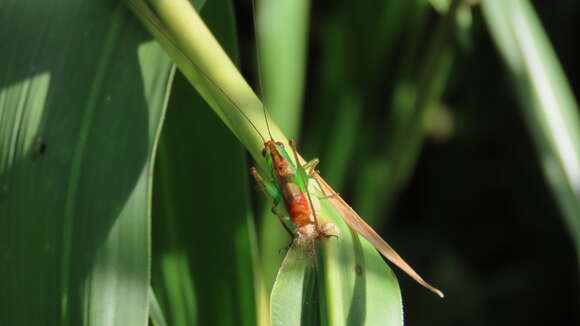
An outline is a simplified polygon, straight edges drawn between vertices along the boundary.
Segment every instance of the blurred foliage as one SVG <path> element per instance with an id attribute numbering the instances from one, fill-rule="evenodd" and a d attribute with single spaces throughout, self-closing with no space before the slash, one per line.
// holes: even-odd
<path id="1" fill-rule="evenodd" d="M 0 275 L 7 284 L 0 311 L 1 325 L 20 325 L 29 323 L 123 325 L 141 324 L 146 317 L 146 294 L 149 272 L 156 299 L 152 305 L 156 322 L 166 319 L 168 325 L 266 325 L 258 244 L 273 257 L 280 248 L 265 237 L 269 226 L 259 218 L 255 234 L 250 197 L 261 196 L 248 182 L 247 162 L 241 146 L 179 74 L 169 92 L 170 63 L 125 9 L 107 2 L 69 7 L 21 0 L 0 3 L 0 42 L 5 45 L 0 95 Z M 285 42 L 285 28 L 274 26 L 281 34 L 260 47 L 296 62 L 265 61 L 266 78 L 283 91 L 284 68 L 293 78 L 288 112 L 272 111 L 279 124 L 298 140 L 305 158 L 319 157 L 321 174 L 424 276 L 446 291 L 443 302 L 403 275 L 400 280 L 408 325 L 573 325 L 579 323 L 577 232 L 554 183 L 544 180 L 539 131 L 530 126 L 525 87 L 514 81 L 514 68 L 493 41 L 478 1 L 376 0 L 361 2 L 303 2 L 293 17 L 302 24 L 284 48 L 275 46 L 275 41 Z M 238 35 L 241 69 L 255 89 L 259 88 L 252 4 L 249 0 L 229 1 L 209 0 L 203 17 L 234 59 Z M 571 0 L 552 2 L 531 1 L 553 47 L 574 94 L 580 94 L 577 32 L 580 18 L 580 2 Z M 157 156 L 153 197 L 152 248 L 149 262 L 149 215 L 152 153 L 166 104 L 170 103 Z"/>
<path id="2" fill-rule="evenodd" d="M 386 157 L 396 106 L 408 106 L 414 87 L 429 56 L 441 17 L 426 1 L 369 1 L 362 3 L 312 3 L 310 43 L 302 131 L 299 144 L 306 158 L 319 157 L 321 174 L 348 198 L 364 218 L 371 217 L 375 224 L 381 226 L 382 235 L 427 278 L 436 282 L 447 293 L 444 301 L 439 303 L 405 277 L 400 277 L 407 323 L 414 325 L 453 325 L 574 324 L 579 322 L 578 271 L 575 249 L 544 175 L 518 102 L 516 90 L 487 29 L 478 5 L 459 8 L 455 30 L 448 37 L 449 68 L 435 66 L 439 70 L 442 95 L 434 101 L 425 117 L 424 144 L 417 151 L 415 164 L 411 163 L 407 183 L 403 180 L 394 191 L 392 199 L 382 197 L 379 188 L 364 189 L 375 180 L 383 180 L 393 157 Z M 580 15 L 580 4 L 574 1 L 552 3 L 532 1 L 575 94 L 579 94 L 576 32 Z M 239 2 L 242 60 L 245 77 L 256 80 L 250 6 L 247 2 Z M 374 194 L 372 202 L 366 203 L 362 192 Z"/>

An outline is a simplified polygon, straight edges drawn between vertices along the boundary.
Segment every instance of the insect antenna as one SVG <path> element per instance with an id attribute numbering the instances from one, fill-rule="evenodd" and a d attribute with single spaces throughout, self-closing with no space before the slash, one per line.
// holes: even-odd
<path id="1" fill-rule="evenodd" d="M 265 94 L 263 89 L 262 76 L 260 49 L 258 42 L 259 42 L 258 33 L 258 19 L 256 7 L 256 0 L 251 0 L 252 5 L 254 30 L 254 35 L 256 42 L 256 64 L 258 76 L 258 88 L 262 96 L 263 110 L 267 131 L 271 141 L 274 140 L 270 129 L 267 111 L 265 103 L 266 103 Z"/>
<path id="2" fill-rule="evenodd" d="M 264 144 L 266 142 L 265 139 L 260 132 L 253 122 L 251 120 L 238 106 L 234 105 L 234 106 L 242 115 L 250 124 L 259 136 L 261 139 Z"/>
<path id="3" fill-rule="evenodd" d="M 268 119 L 267 112 L 265 105 L 263 105 L 263 109 L 265 121 L 268 133 L 270 137 L 270 140 L 273 141 L 273 137 L 271 132 Z"/>

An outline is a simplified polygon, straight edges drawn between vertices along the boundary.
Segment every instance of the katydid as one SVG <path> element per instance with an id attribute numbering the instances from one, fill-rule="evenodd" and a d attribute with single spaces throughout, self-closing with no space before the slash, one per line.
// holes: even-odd
<path id="1" fill-rule="evenodd" d="M 348 226 L 354 231 L 366 239 L 386 258 L 401 269 L 417 282 L 442 298 L 443 293 L 423 280 L 398 254 L 390 245 L 367 224 L 319 175 L 315 168 L 318 163 L 317 158 L 302 165 L 302 160 L 297 153 L 294 143 L 290 140 L 290 145 L 294 155 L 295 162 L 294 164 L 284 147 L 283 143 L 274 141 L 270 133 L 270 140 L 264 142 L 263 156 L 265 157 L 269 171 L 269 179 L 264 179 L 255 168 L 251 168 L 251 173 L 254 177 L 266 196 L 271 201 L 273 213 L 277 216 L 288 233 L 294 238 L 310 241 L 336 236 L 334 224 L 328 222 L 321 224 L 314 208 L 308 187 L 310 178 L 315 180 L 323 194 L 330 194 L 325 196 L 334 207 Z M 287 215 L 296 228 L 295 234 L 285 221 Z M 264 107 L 265 122 L 269 132 L 268 118 Z M 284 203 L 285 213 L 279 209 L 280 202 Z M 262 139 L 264 139 L 255 126 L 254 127 Z"/>
<path id="2" fill-rule="evenodd" d="M 290 145 L 297 163 L 293 162 L 285 148 L 283 143 L 274 141 L 270 134 L 270 140 L 264 142 L 264 148 L 262 152 L 269 169 L 268 179 L 263 178 L 258 172 L 256 168 L 251 168 L 251 173 L 266 196 L 272 202 L 272 212 L 277 216 L 286 230 L 293 238 L 297 237 L 307 241 L 330 237 L 335 227 L 331 222 L 321 224 L 317 217 L 315 209 L 311 206 L 312 202 L 308 188 L 308 181 L 315 172 L 315 168 L 318 163 L 317 158 L 303 165 L 300 164 L 294 143 L 290 140 Z M 296 228 L 296 234 L 287 225 L 285 221 L 286 215 Z M 284 205 L 285 213 L 278 208 L 281 201 Z"/>

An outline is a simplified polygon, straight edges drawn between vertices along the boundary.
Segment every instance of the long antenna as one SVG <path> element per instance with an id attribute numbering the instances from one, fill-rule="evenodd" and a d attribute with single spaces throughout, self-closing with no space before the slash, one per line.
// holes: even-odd
<path id="1" fill-rule="evenodd" d="M 268 133 L 272 142 L 273 138 L 269 124 L 269 121 L 266 108 L 266 98 L 263 87 L 262 78 L 261 62 L 260 49 L 258 38 L 258 19 L 256 5 L 256 0 L 252 0 L 253 21 L 254 27 L 254 35 L 256 42 L 256 63 L 258 75 L 258 88 L 262 97 L 263 109 L 264 117 Z"/>
<path id="2" fill-rule="evenodd" d="M 264 143 L 266 142 L 264 138 L 258 129 L 248 116 L 238 107 L 235 104 L 234 106 L 250 124 L 262 140 L 263 144 Z"/>
<path id="3" fill-rule="evenodd" d="M 268 133 L 270 137 L 270 140 L 273 141 L 273 137 L 271 132 L 268 119 L 267 112 L 265 105 L 266 104 L 263 104 L 263 108 L 264 116 Z"/>

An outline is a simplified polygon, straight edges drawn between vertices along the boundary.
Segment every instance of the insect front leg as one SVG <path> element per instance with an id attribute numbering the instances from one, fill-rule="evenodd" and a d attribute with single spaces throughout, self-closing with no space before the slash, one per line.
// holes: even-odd
<path id="1" fill-rule="evenodd" d="M 303 168 L 307 171 L 307 175 L 311 177 L 317 172 L 316 169 L 316 168 L 319 163 L 320 162 L 318 158 L 315 158 L 308 162 L 303 165 Z"/>
<path id="2" fill-rule="evenodd" d="M 336 197 L 333 194 L 329 195 L 324 191 L 324 189 L 320 183 L 314 176 L 320 172 L 316 170 L 316 168 L 320 162 L 321 161 L 317 158 L 316 158 L 309 161 L 302 166 L 308 178 L 314 178 L 316 183 L 317 183 L 319 189 L 323 196 L 321 196 L 315 195 L 320 199 L 326 199 Z M 295 143 L 291 140 L 290 144 L 294 152 L 295 154 L 296 152 Z"/>
<path id="3" fill-rule="evenodd" d="M 251 168 L 250 172 L 263 192 L 270 202 L 272 208 L 271 210 L 273 214 L 277 216 L 280 222 L 284 228 L 294 240 L 296 235 L 288 226 L 285 221 L 284 215 L 277 207 L 277 203 L 281 200 L 281 195 L 278 189 L 274 183 L 265 181 L 259 173 L 256 168 Z"/>
<path id="4" fill-rule="evenodd" d="M 328 195 L 324 190 L 324 189 L 318 180 L 315 176 L 315 175 L 320 173 L 319 172 L 316 168 L 319 163 L 320 162 L 318 158 L 315 158 L 303 165 L 304 168 L 307 173 L 308 178 L 314 178 L 315 181 L 318 186 L 319 189 L 323 196 L 316 196 L 320 199 L 327 199 L 335 197 L 337 195 L 333 194 Z"/>
<path id="5" fill-rule="evenodd" d="M 319 222 L 316 210 L 313 206 L 312 200 L 308 188 L 308 178 L 314 178 L 319 187 L 320 191 L 324 194 L 324 197 L 331 197 L 335 195 L 327 196 L 322 186 L 316 177 L 317 172 L 315 168 L 319 161 L 315 159 L 309 162 L 304 165 L 300 165 L 300 163 L 295 144 L 292 140 L 289 143 L 293 152 L 295 160 L 297 164 L 298 170 L 302 177 L 306 187 L 306 191 L 312 210 L 312 214 L 314 218 L 316 232 L 317 234 L 317 238 L 329 238 L 333 236 L 338 237 L 336 234 L 331 233 L 336 230 L 336 226 L 331 223 L 324 223 L 322 226 Z M 306 173 L 306 169 L 310 169 L 310 171 Z"/>
<path id="6" fill-rule="evenodd" d="M 299 159 L 298 155 L 294 141 L 290 140 L 289 144 L 293 152 L 294 157 L 296 162 L 298 173 L 302 179 L 305 186 L 305 191 L 307 195 L 310 206 L 312 210 L 312 215 L 314 219 L 316 230 L 319 234 L 320 226 L 316 212 L 312 205 L 312 201 L 308 187 L 308 178 L 311 178 L 307 174 L 305 169 L 303 165 L 301 165 Z M 318 163 L 314 160 L 314 166 Z"/>

